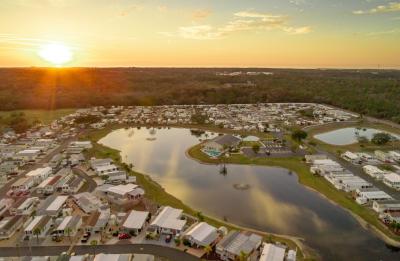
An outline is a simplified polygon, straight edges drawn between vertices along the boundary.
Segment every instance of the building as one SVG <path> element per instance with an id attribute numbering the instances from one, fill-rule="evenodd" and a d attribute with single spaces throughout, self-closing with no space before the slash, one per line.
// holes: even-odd
<path id="1" fill-rule="evenodd" d="M 187 232 L 186 232 L 184 237 L 189 241 L 192 247 L 202 247 L 209 246 L 213 245 L 216 240 L 218 237 L 217 229 L 214 227 L 210 225 L 205 222 L 200 222 L 195 225 Z"/>
<path id="2" fill-rule="evenodd" d="M 377 201 L 381 201 L 392 200 L 392 197 L 385 192 L 383 191 L 378 190 L 376 191 L 362 191 L 358 193 L 358 197 L 356 198 L 356 202 L 361 205 L 365 204 L 369 202 Z"/>
<path id="3" fill-rule="evenodd" d="M 262 237 L 255 234 L 236 231 L 232 231 L 222 239 L 216 246 L 216 253 L 220 258 L 220 259 L 225 261 L 228 260 L 236 260 L 240 257 L 241 253 L 249 255 L 254 251 L 260 247 L 262 242 Z"/>
<path id="4" fill-rule="evenodd" d="M 203 145 L 203 150 L 206 151 L 212 151 L 221 153 L 225 151 L 228 148 L 232 148 L 238 146 L 241 141 L 241 139 L 236 137 L 232 135 L 222 135 L 214 138 L 209 141 L 205 142 Z"/>
<path id="5" fill-rule="evenodd" d="M 57 176 L 53 176 L 49 177 L 43 181 L 37 186 L 36 191 L 39 194 L 49 195 L 54 193 L 56 190 L 56 185 L 58 182 L 62 177 L 61 175 L 55 175 Z"/>
<path id="6" fill-rule="evenodd" d="M 308 164 L 314 163 L 315 160 L 323 160 L 328 159 L 327 155 L 321 154 L 318 154 L 314 155 L 305 155 L 305 159 Z"/>
<path id="7" fill-rule="evenodd" d="M 100 199 L 94 195 L 88 192 L 82 192 L 84 193 L 77 194 L 73 196 L 73 199 L 75 203 L 81 210 L 87 214 L 97 211 L 104 205 Z"/>
<path id="8" fill-rule="evenodd" d="M 387 200 L 383 201 L 374 201 L 372 206 L 373 210 L 377 212 L 377 213 L 390 212 L 400 212 L 400 201 L 398 200 Z"/>
<path id="9" fill-rule="evenodd" d="M 42 168 L 38 168 L 27 173 L 26 176 L 27 177 L 32 177 L 34 181 L 35 184 L 39 184 L 40 183 L 47 178 L 52 174 L 52 168 L 50 167 L 46 167 Z"/>
<path id="10" fill-rule="evenodd" d="M 186 224 L 186 220 L 182 219 L 183 210 L 179 209 L 176 209 L 165 205 L 159 213 L 151 223 L 151 227 L 155 228 L 158 233 L 161 234 L 166 234 L 175 235 L 181 233 Z"/>
<path id="11" fill-rule="evenodd" d="M 60 224 L 58 226 L 55 230 L 58 236 L 75 236 L 80 229 L 82 224 L 82 220 L 81 216 L 75 215 L 73 216 L 68 216 L 64 217 Z"/>
<path id="12" fill-rule="evenodd" d="M 340 156 L 347 161 L 348 161 L 355 164 L 359 164 L 361 161 L 361 160 L 358 155 L 352 152 L 348 151 L 347 151 Z"/>
<path id="13" fill-rule="evenodd" d="M 52 220 L 50 216 L 46 216 L 42 215 L 40 216 L 35 216 L 25 229 L 24 231 L 25 237 L 31 239 L 34 237 L 40 238 L 44 238 L 47 234 L 51 226 L 52 222 Z"/>
<path id="14" fill-rule="evenodd" d="M 31 215 L 34 211 L 38 202 L 39 202 L 39 198 L 35 197 L 31 197 L 27 198 L 21 198 L 14 203 L 10 208 L 9 211 L 11 215 L 27 215 L 25 216 Z"/>
<path id="15" fill-rule="evenodd" d="M 149 216 L 149 212 L 145 211 L 140 211 L 132 210 L 126 218 L 122 225 L 122 229 L 126 232 L 135 236 L 140 234 L 144 227 Z"/>
<path id="16" fill-rule="evenodd" d="M 259 261 L 283 261 L 285 257 L 285 253 L 286 249 L 284 247 L 273 244 L 265 243 L 263 243 L 261 255 Z"/>
<path id="17" fill-rule="evenodd" d="M 109 158 L 101 159 L 92 158 L 89 163 L 90 163 L 90 168 L 94 170 L 98 167 L 103 166 L 111 165 L 113 164 L 113 160 Z"/>
<path id="18" fill-rule="evenodd" d="M 70 174 L 64 178 L 63 181 L 64 182 L 59 182 L 57 185 L 57 190 L 64 194 L 74 194 L 78 192 L 82 187 L 84 185 L 85 181 L 82 177 L 74 175 L 75 174 Z"/>
<path id="19" fill-rule="evenodd" d="M 64 207 L 68 198 L 68 196 L 63 196 L 51 195 L 53 196 L 49 196 L 46 200 L 45 199 L 39 207 L 37 211 L 39 215 L 46 215 L 56 217 L 61 214 Z"/>
<path id="20" fill-rule="evenodd" d="M 14 202 L 14 200 L 9 198 L 4 198 L 0 200 L 0 219 L 2 218 L 13 204 Z"/>
<path id="21" fill-rule="evenodd" d="M 101 254 L 97 254 L 93 260 L 94 261 L 133 261 L 132 256 L 132 254 L 107 254 L 99 253 Z"/>
<path id="22" fill-rule="evenodd" d="M 127 183 L 129 184 L 119 185 L 114 186 L 108 184 L 101 186 L 96 189 L 100 194 L 100 195 L 105 196 L 110 203 L 118 205 L 135 205 L 139 203 L 142 199 L 145 193 L 144 190 L 135 184 Z"/>
<path id="23" fill-rule="evenodd" d="M 11 189 L 12 191 L 17 192 L 28 192 L 34 185 L 34 181 L 32 177 L 26 177 L 18 179 L 15 183 L 12 184 Z"/>
<path id="24" fill-rule="evenodd" d="M 23 150 L 16 153 L 15 158 L 19 159 L 25 162 L 25 163 L 34 162 L 39 156 L 41 152 L 39 149 L 25 149 L 27 150 Z"/>
<path id="25" fill-rule="evenodd" d="M 112 164 L 108 165 L 104 165 L 96 166 L 94 169 L 95 173 L 100 176 L 107 175 L 109 173 L 115 172 L 119 170 L 119 169 L 116 165 Z"/>
<path id="26" fill-rule="evenodd" d="M 74 141 L 70 143 L 69 147 L 78 147 L 84 149 L 88 149 L 92 148 L 92 145 L 90 141 Z"/>
<path id="27" fill-rule="evenodd" d="M 390 173 L 385 175 L 384 174 L 383 183 L 386 184 L 388 186 L 398 190 L 399 188 L 400 190 L 400 175 L 399 175 L 395 173 Z"/>
<path id="28" fill-rule="evenodd" d="M 384 171 L 375 166 L 371 165 L 366 165 L 364 166 L 363 167 L 363 171 L 370 176 L 379 180 L 383 179 L 385 173 L 386 174 L 388 173 Z"/>
<path id="29" fill-rule="evenodd" d="M 24 221 L 24 217 L 22 216 L 13 216 L 11 217 L 7 217 L 1 220 L 0 223 L 0 239 L 8 239 L 12 237 L 18 229 L 19 230 L 22 226 Z"/>
<path id="30" fill-rule="evenodd" d="M 392 163 L 392 159 L 390 155 L 388 153 L 378 150 L 374 152 L 375 155 L 377 159 L 383 162 L 388 163 Z"/>

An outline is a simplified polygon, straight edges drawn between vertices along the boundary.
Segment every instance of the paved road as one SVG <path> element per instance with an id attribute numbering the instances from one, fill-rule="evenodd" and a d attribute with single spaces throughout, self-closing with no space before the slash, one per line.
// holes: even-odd
<path id="1" fill-rule="evenodd" d="M 95 247 L 86 245 L 75 246 L 72 251 L 77 255 L 81 255 L 89 253 L 97 253 L 118 254 L 127 253 L 148 254 L 167 258 L 173 261 L 198 261 L 199 259 L 185 252 L 172 248 L 158 245 L 146 244 L 116 244 L 114 245 L 99 245 Z M 50 256 L 52 255 L 56 256 L 63 252 L 67 252 L 70 246 L 47 246 L 43 247 L 22 247 L 4 247 L 0 248 L 0 257 L 21 256 Z"/>
<path id="2" fill-rule="evenodd" d="M 86 191 L 91 192 L 92 192 L 96 189 L 97 185 L 97 183 L 93 180 L 94 179 L 87 174 L 87 173 L 82 170 L 78 168 L 73 168 L 72 170 L 74 174 L 75 174 L 86 180 L 88 186 Z"/>

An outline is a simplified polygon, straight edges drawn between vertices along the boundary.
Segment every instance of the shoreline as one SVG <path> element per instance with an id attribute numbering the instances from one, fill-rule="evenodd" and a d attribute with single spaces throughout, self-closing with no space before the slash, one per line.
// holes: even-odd
<path id="1" fill-rule="evenodd" d="M 323 193 L 318 190 L 307 185 L 302 183 L 298 174 L 296 171 L 293 172 L 297 174 L 299 184 L 300 184 L 311 191 L 316 192 L 316 193 L 336 206 L 337 206 L 349 213 L 353 217 L 354 217 L 359 224 L 365 229 L 371 232 L 387 244 L 400 249 L 400 242 L 394 239 L 387 235 L 373 224 L 367 221 L 363 218 L 349 209 L 344 207 L 335 201 L 329 198 Z M 210 165 L 218 165 L 218 163 L 204 162 L 203 160 L 199 159 L 194 156 L 190 154 L 190 150 L 194 149 L 202 143 L 200 143 L 188 149 L 185 154 L 191 159 L 201 164 Z M 242 163 L 228 162 L 226 164 L 250 165 L 251 166 L 270 166 L 268 165 L 258 164 L 254 163 L 248 164 Z M 275 166 L 277 167 L 284 168 L 281 166 Z M 213 158 L 209 160 L 214 160 Z"/>
<path id="2" fill-rule="evenodd" d="M 321 259 L 317 251 L 303 243 L 304 239 L 299 237 L 294 236 L 277 234 L 251 228 L 246 227 L 229 222 L 216 218 L 211 215 L 204 215 L 207 222 L 207 219 L 213 223 L 218 223 L 228 227 L 231 229 L 242 230 L 248 231 L 259 234 L 264 237 L 276 237 L 272 240 L 286 244 L 289 246 L 291 245 L 296 247 L 298 254 L 299 260 L 319 260 Z M 147 182 L 152 184 L 156 186 L 160 189 L 167 195 L 173 198 L 181 203 L 186 209 L 196 213 L 198 211 L 185 204 L 182 200 L 178 199 L 167 191 L 157 182 L 149 175 L 144 173 L 138 172 L 130 168 L 122 159 L 120 155 L 120 150 L 114 149 L 104 145 L 98 142 L 109 133 L 120 128 L 125 128 L 122 126 L 118 126 L 117 128 L 113 128 L 97 130 L 92 131 L 91 134 L 98 132 L 104 135 L 97 136 L 91 140 L 99 146 L 106 148 L 118 153 L 118 163 L 128 168 L 129 175 L 142 175 Z M 184 128 L 188 129 L 188 127 L 182 126 L 179 127 L 175 126 L 170 127 Z M 134 128 L 139 126 L 128 126 Z M 215 165 L 214 163 L 208 163 L 211 165 Z"/>

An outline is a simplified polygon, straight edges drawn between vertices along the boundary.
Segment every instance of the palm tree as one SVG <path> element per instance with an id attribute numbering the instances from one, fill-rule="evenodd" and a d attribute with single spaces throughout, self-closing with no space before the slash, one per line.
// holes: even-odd
<path id="1" fill-rule="evenodd" d="M 70 243 L 72 243 L 71 238 L 71 236 L 70 236 L 72 232 L 72 229 L 68 227 L 63 231 L 67 234 L 67 235 L 69 239 Z"/>
<path id="2" fill-rule="evenodd" d="M 241 250 L 239 257 L 239 261 L 247 261 L 248 255 L 248 254 L 242 251 Z"/>
<path id="3" fill-rule="evenodd" d="M 91 246 L 93 246 L 93 254 L 95 257 L 96 253 L 96 247 L 98 243 L 97 240 L 92 240 L 90 243 Z"/>
<path id="4" fill-rule="evenodd" d="M 212 247 L 210 245 L 206 245 L 204 248 L 205 254 L 206 252 L 206 257 L 210 257 L 209 256 L 212 251 Z"/>
<path id="5" fill-rule="evenodd" d="M 39 243 L 39 236 L 41 233 L 42 232 L 40 227 L 36 227 L 32 232 L 34 236 L 35 235 L 37 239 L 37 243 Z"/>

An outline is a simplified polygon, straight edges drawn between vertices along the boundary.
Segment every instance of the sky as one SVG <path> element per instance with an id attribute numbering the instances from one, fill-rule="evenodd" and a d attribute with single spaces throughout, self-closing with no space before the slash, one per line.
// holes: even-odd
<path id="1" fill-rule="evenodd" d="M 148 67 L 156 66 L 169 67 L 272 67 L 305 68 L 400 68 L 400 1 L 390 0 L 213 0 L 30 0 L 0 0 L 0 67 L 54 66 L 54 60 L 43 57 L 42 50 L 48 51 L 50 45 L 61 46 L 69 52 L 67 61 L 62 66 L 95 67 L 137 66 Z M 49 56 L 57 56 L 58 48 Z"/>

